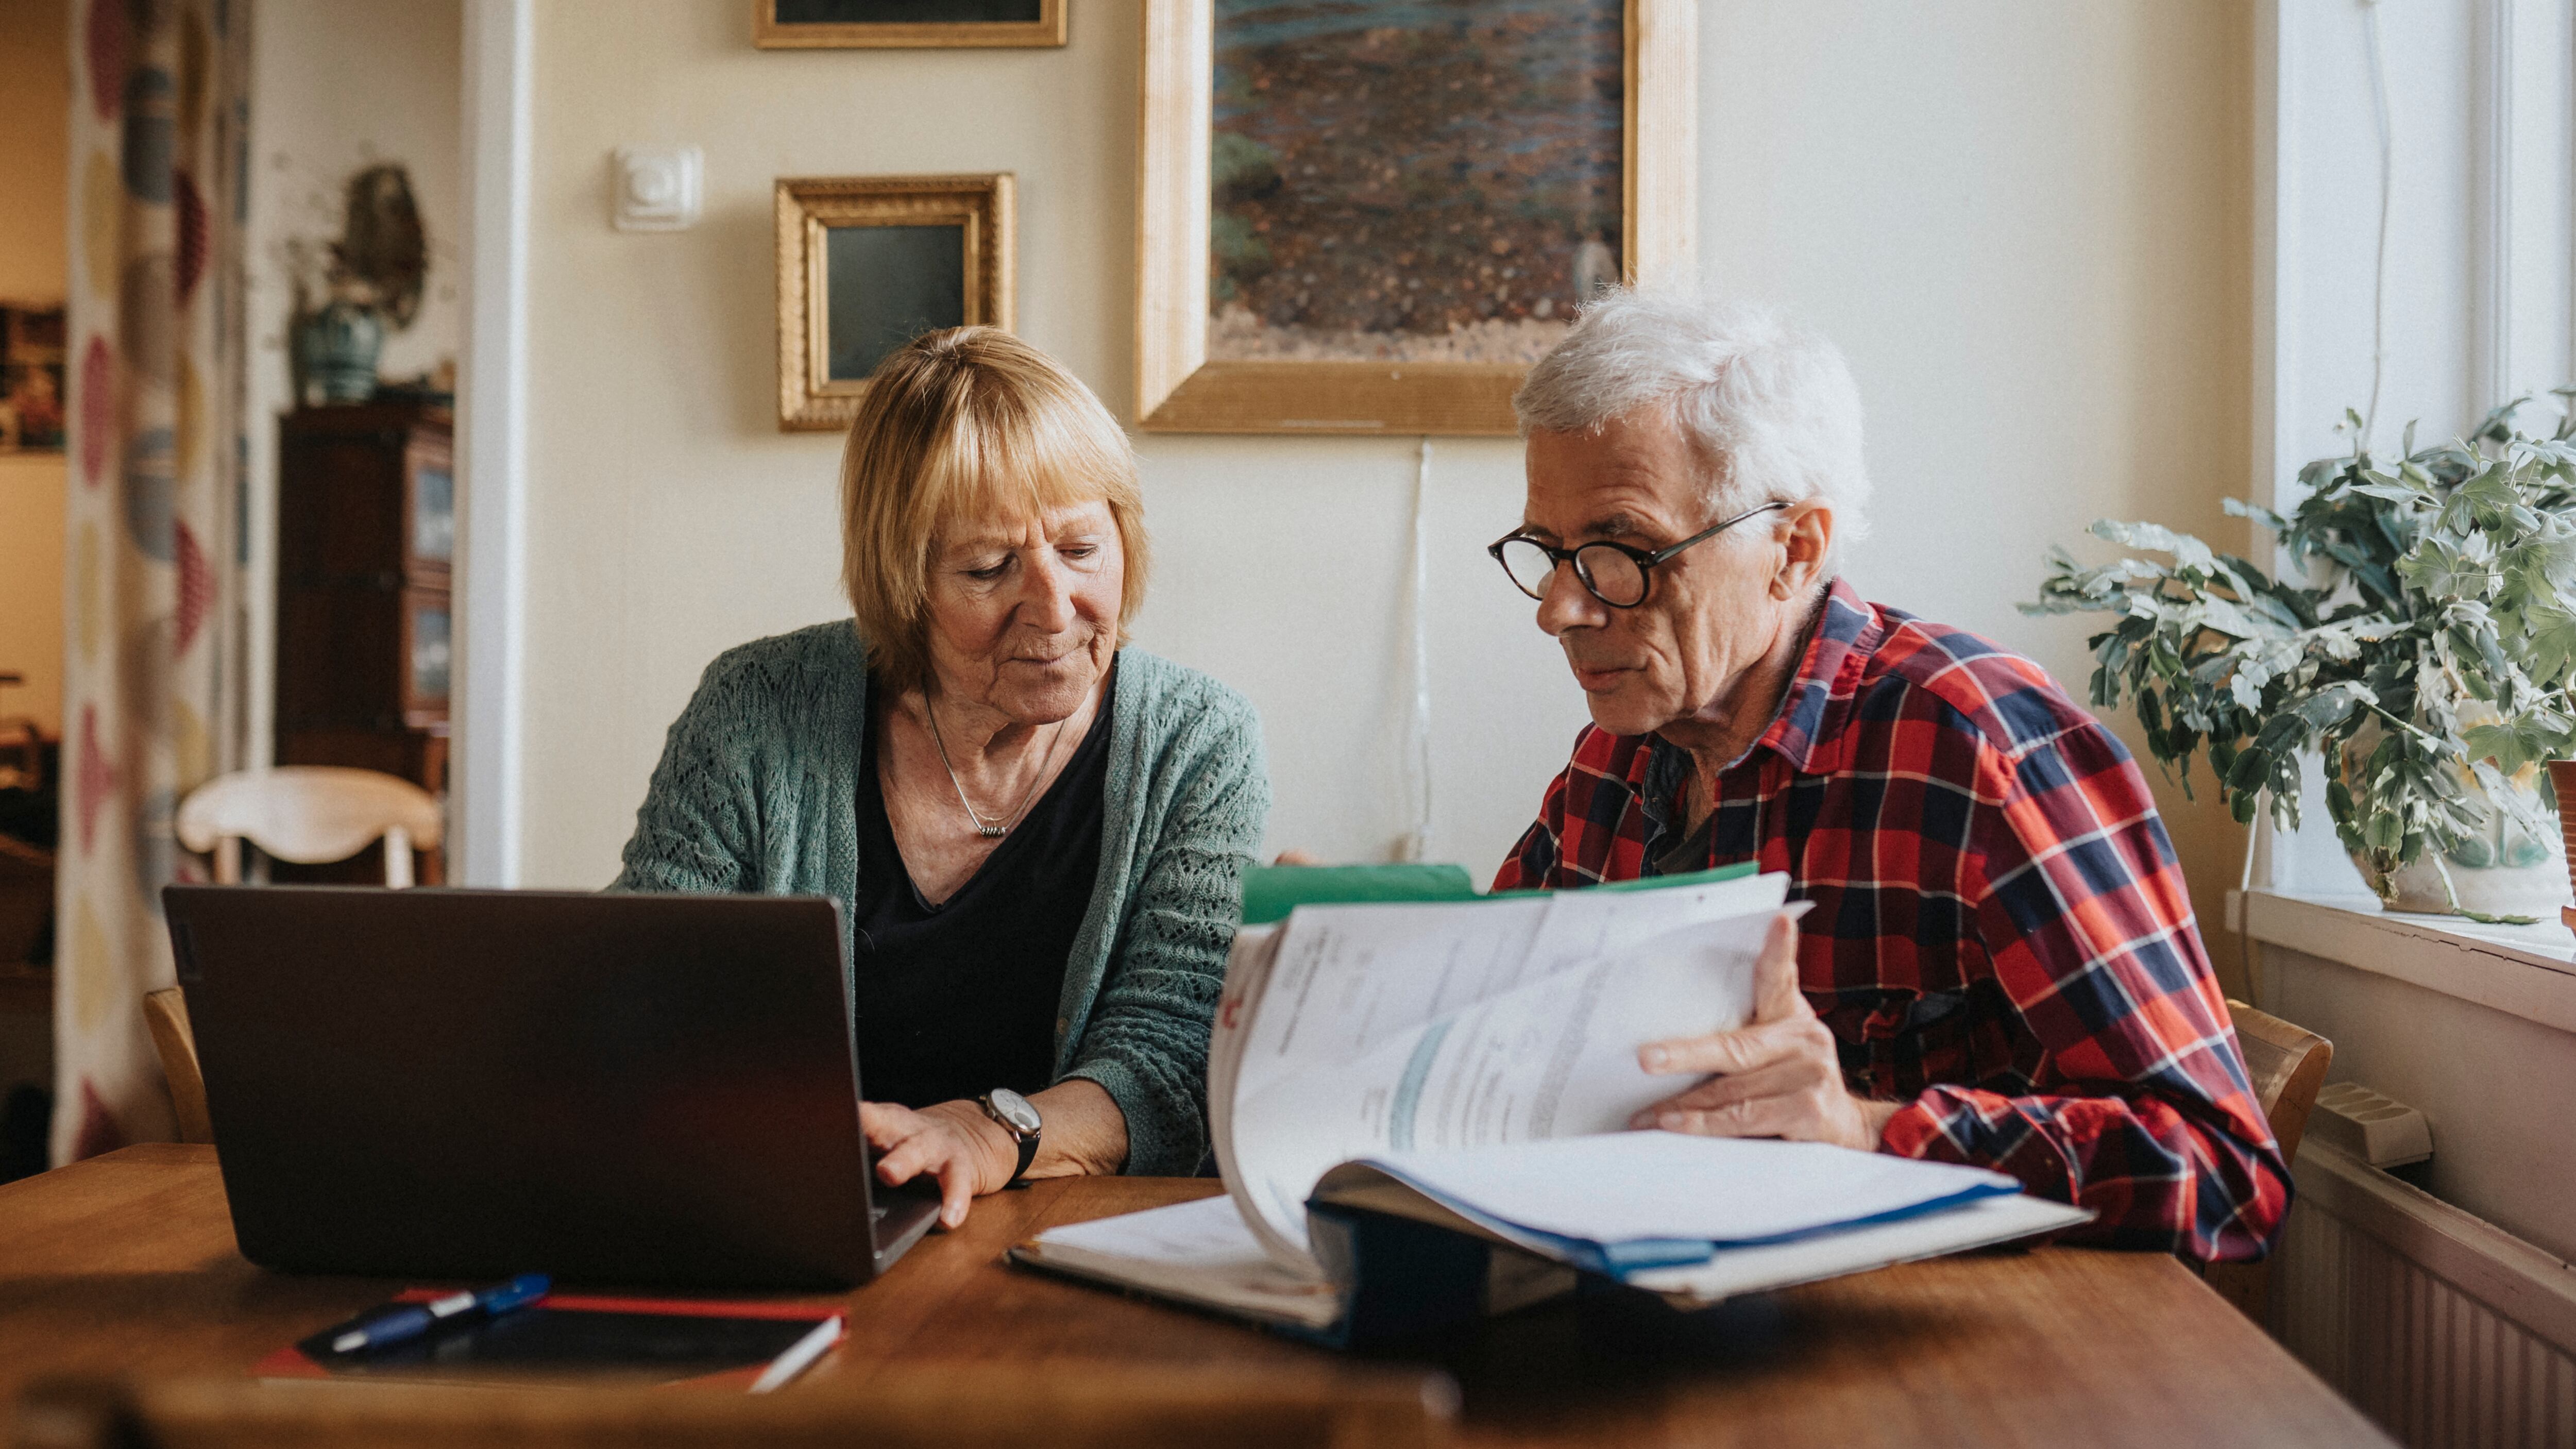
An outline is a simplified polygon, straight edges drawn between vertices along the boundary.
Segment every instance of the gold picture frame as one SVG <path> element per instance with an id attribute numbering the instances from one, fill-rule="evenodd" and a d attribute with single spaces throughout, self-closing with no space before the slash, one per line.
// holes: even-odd
<path id="1" fill-rule="evenodd" d="M 885 21 L 780 21 L 778 0 L 752 0 L 754 45 L 764 49 L 847 48 L 896 48 L 1063 47 L 1068 39 L 1067 0 L 1037 0 L 1038 18 L 1034 21 L 889 22 Z"/>
<path id="2" fill-rule="evenodd" d="M 1138 235 L 1136 421 L 1145 432 L 1506 435 L 1516 431 L 1509 403 L 1529 364 L 1510 361 L 1210 360 L 1211 232 L 1216 45 L 1213 0 L 1145 0 Z M 1686 280 L 1696 272 L 1696 0 L 1624 0 L 1619 278 L 1630 285 Z"/>
<path id="3" fill-rule="evenodd" d="M 777 322 L 779 355 L 779 425 L 782 432 L 844 429 L 854 415 L 874 362 L 868 347 L 931 327 L 957 325 L 1014 326 L 1013 174 L 893 177 L 782 178 L 775 185 Z M 898 293 L 869 292 L 860 275 L 835 278 L 833 252 L 843 250 L 843 266 L 853 266 L 853 246 L 835 245 L 834 231 L 905 228 L 903 236 L 842 238 L 843 243 L 902 242 L 902 247 L 874 277 Z M 838 310 L 846 330 L 867 326 L 868 334 L 834 339 L 833 320 Z M 938 231 L 956 230 L 955 252 Z M 950 254 L 957 258 L 953 283 L 945 268 Z M 951 308 L 944 292 L 952 284 L 958 294 Z"/>

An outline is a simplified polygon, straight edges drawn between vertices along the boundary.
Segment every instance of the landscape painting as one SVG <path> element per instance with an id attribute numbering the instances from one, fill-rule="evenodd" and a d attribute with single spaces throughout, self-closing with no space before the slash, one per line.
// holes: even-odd
<path id="1" fill-rule="evenodd" d="M 1214 0 L 1207 360 L 1531 363 L 1562 336 L 1581 300 L 1623 275 L 1624 0 Z"/>

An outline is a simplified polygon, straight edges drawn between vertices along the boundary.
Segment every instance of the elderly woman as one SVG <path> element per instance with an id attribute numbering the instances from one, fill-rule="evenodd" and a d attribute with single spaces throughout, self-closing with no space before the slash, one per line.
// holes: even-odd
<path id="1" fill-rule="evenodd" d="M 927 334 L 890 356 L 874 375 L 848 436 L 842 467 L 843 584 L 856 616 L 733 648 L 713 662 L 670 734 L 625 853 L 619 888 L 652 891 L 815 893 L 837 898 L 851 928 L 849 978 L 862 1080 L 861 1122 L 886 1183 L 935 1176 L 947 1226 L 963 1222 L 971 1198 L 1031 1176 L 1191 1172 L 1203 1152 L 1205 1064 L 1213 1009 L 1239 905 L 1240 871 L 1262 834 L 1269 800 L 1256 718 L 1244 699 L 1209 678 L 1121 644 L 1147 585 L 1147 547 L 1131 447 L 1084 384 L 1029 345 L 987 327 Z"/>

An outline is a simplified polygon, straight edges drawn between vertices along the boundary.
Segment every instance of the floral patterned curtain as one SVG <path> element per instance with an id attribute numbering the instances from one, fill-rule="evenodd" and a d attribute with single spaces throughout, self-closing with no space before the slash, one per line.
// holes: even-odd
<path id="1" fill-rule="evenodd" d="M 173 837 L 175 806 L 188 790 L 244 761 L 243 265 L 248 0 L 79 0 L 72 36 L 75 89 L 71 166 L 74 223 L 69 300 L 70 404 L 64 817 L 59 858 L 56 969 L 57 1096 L 51 1148 L 58 1163 L 170 1134 L 173 1113 L 140 1010 L 141 995 L 173 979 L 157 894 L 164 883 L 202 874 Z"/>

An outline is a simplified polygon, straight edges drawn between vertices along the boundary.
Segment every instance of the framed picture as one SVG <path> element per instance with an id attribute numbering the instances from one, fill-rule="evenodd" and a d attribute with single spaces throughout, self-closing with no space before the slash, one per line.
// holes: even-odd
<path id="1" fill-rule="evenodd" d="M 64 308 L 58 303 L 39 307 L 0 304 L 0 453 L 57 452 L 64 450 L 66 329 Z"/>
<path id="2" fill-rule="evenodd" d="M 1146 0 L 1138 281 L 1137 421 L 1146 431 L 1491 434 L 1515 431 L 1508 401 L 1529 365 L 1563 335 L 1582 300 L 1603 284 L 1687 278 L 1694 271 L 1695 0 L 1490 0 L 1471 6 L 1372 0 L 1285 6 L 1266 0 Z"/>
<path id="3" fill-rule="evenodd" d="M 1067 44 L 1066 0 L 753 0 L 755 45 L 761 48 L 874 48 L 1057 47 Z"/>
<path id="4" fill-rule="evenodd" d="M 787 431 L 832 430 L 848 426 L 871 373 L 887 354 L 922 332 L 963 325 L 1013 326 L 1013 175 L 780 179 L 775 185 L 780 427 Z"/>

